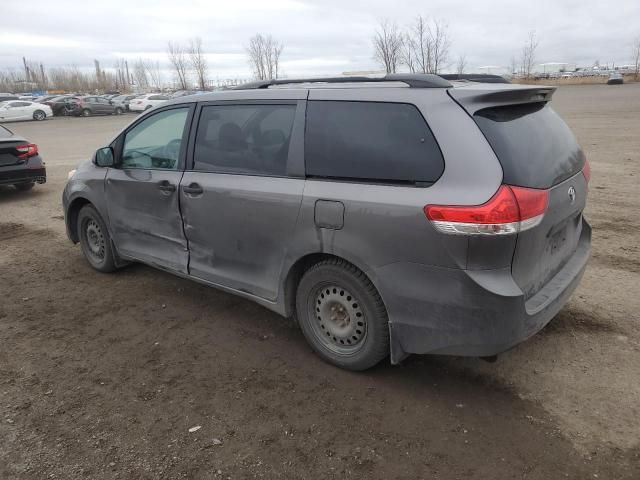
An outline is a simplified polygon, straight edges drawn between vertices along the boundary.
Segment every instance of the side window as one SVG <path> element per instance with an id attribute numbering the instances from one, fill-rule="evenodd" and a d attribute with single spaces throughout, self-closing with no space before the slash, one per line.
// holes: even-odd
<path id="1" fill-rule="evenodd" d="M 186 120 L 189 112 L 189 108 L 177 108 L 160 112 L 149 117 L 139 123 L 126 133 L 123 147 L 121 168 L 163 169 L 176 170 L 178 166 L 180 153 L 184 135 Z"/>
<path id="2" fill-rule="evenodd" d="M 417 108 L 411 104 L 343 101 L 309 101 L 307 108 L 307 119 L 305 139 L 305 166 L 307 175 L 313 177 L 354 179 L 396 183 L 436 182 L 444 170 L 443 156 L 432 133 Z"/>
<path id="3" fill-rule="evenodd" d="M 291 134 L 296 109 L 296 105 L 231 105 L 227 106 L 207 106 L 203 107 L 198 126 L 194 155 L 194 170 L 226 173 L 239 173 L 261 175 L 285 175 Z"/>

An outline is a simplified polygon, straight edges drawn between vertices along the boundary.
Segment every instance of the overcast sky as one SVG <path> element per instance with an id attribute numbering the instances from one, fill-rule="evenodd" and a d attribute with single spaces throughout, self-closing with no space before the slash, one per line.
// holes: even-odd
<path id="1" fill-rule="evenodd" d="M 201 36 L 208 56 L 212 78 L 251 77 L 244 47 L 255 32 L 270 33 L 285 45 L 282 60 L 284 74 L 288 76 L 335 74 L 347 71 L 379 69 L 373 59 L 371 37 L 380 18 L 390 18 L 403 27 L 419 14 L 441 18 L 450 25 L 452 69 L 459 54 L 466 54 L 468 70 L 487 65 L 507 66 L 512 56 L 519 56 L 528 31 L 535 30 L 540 40 L 536 62 L 563 62 L 587 66 L 595 62 L 623 64 L 631 62 L 631 45 L 633 38 L 640 36 L 640 0 L 617 0 L 613 2 L 590 0 L 490 0 L 456 3 L 449 0 L 378 0 L 360 1 L 338 0 L 85 0 L 0 0 L 0 67 L 19 68 L 22 56 L 50 67 L 74 64 L 81 67 L 92 67 L 94 57 L 105 67 L 112 67 L 117 58 L 150 57 L 166 64 L 166 46 L 168 41 L 186 42 L 190 37 Z"/>

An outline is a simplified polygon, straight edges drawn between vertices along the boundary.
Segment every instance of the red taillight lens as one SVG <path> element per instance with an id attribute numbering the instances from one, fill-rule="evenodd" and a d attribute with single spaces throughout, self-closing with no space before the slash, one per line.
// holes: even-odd
<path id="1" fill-rule="evenodd" d="M 26 144 L 24 145 L 20 145 L 16 147 L 18 154 L 18 158 L 23 159 L 27 159 L 34 156 L 38 155 L 38 146 L 35 144 Z"/>
<path id="2" fill-rule="evenodd" d="M 514 186 L 502 185 L 491 199 L 484 204 L 475 206 L 451 206 L 427 205 L 424 209 L 425 214 L 438 230 L 444 233 L 477 235 L 506 234 L 516 233 L 532 228 L 540 223 L 548 206 L 549 194 L 547 190 L 532 189 Z"/>
<path id="3" fill-rule="evenodd" d="M 590 182 L 591 176 L 591 170 L 589 161 L 586 159 L 585 158 L 585 163 L 582 172 L 588 184 Z"/>

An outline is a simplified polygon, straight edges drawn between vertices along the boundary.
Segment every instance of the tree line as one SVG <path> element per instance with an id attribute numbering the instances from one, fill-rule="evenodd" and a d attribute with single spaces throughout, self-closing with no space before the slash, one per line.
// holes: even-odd
<path id="1" fill-rule="evenodd" d="M 104 69 L 98 60 L 94 61 L 95 70 L 91 71 L 74 66 L 47 68 L 42 64 L 22 57 L 22 69 L 13 70 L 9 69 L 0 70 L 0 92 L 25 92 L 35 90 L 61 90 L 73 92 L 87 92 L 116 90 L 121 92 L 161 90 L 166 84 L 159 61 L 141 57 L 133 60 L 117 59 L 112 68 Z M 453 70 L 462 75 L 468 68 L 466 54 L 459 54 L 455 60 L 451 57 L 452 40 L 448 24 L 444 20 L 419 15 L 401 29 L 395 21 L 384 19 L 380 21 L 372 36 L 373 59 L 388 73 L 395 73 L 401 70 L 413 73 L 440 73 Z M 200 37 L 193 37 L 185 43 L 168 42 L 166 52 L 169 68 L 173 77 L 173 85 L 179 89 L 187 90 L 195 87 L 204 91 L 211 86 L 211 69 Z M 285 45 L 270 34 L 257 33 L 249 39 L 244 48 L 247 60 L 255 80 L 265 80 L 282 77 L 281 59 Z M 528 78 L 533 74 L 539 41 L 535 31 L 530 31 L 527 36 L 520 52 L 512 57 L 508 65 L 509 72 Z M 640 36 L 633 42 L 632 51 L 636 80 L 640 75 Z"/>

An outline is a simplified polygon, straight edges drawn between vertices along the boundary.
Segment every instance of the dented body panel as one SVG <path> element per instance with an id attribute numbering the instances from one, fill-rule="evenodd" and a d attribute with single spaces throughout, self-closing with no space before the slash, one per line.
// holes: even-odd
<path id="1" fill-rule="evenodd" d="M 502 352 L 536 333 L 561 309 L 580 280 L 589 255 L 590 228 L 582 216 L 588 187 L 581 175 L 569 178 L 578 195 L 568 207 L 560 196 L 570 185 L 560 185 L 552 197 L 552 209 L 540 228 L 524 234 L 492 238 L 442 234 L 425 218 L 425 205 L 481 205 L 491 199 L 503 182 L 503 170 L 494 150 L 472 118 L 475 111 L 489 106 L 521 102 L 549 101 L 554 90 L 503 85 L 461 85 L 455 88 L 280 88 L 225 92 L 178 99 L 142 115 L 136 123 L 158 111 L 187 104 L 192 110 L 180 155 L 180 168 L 175 171 L 100 168 L 91 163 L 84 164 L 66 186 L 63 200 L 70 239 L 76 241 L 73 204 L 80 199 L 93 203 L 107 223 L 117 254 L 126 260 L 136 260 L 251 299 L 285 316 L 294 315 L 290 280 L 305 259 L 324 255 L 345 259 L 366 274 L 377 289 L 387 309 L 391 339 L 391 360 L 395 364 L 411 353 L 430 353 L 487 356 Z M 311 101 L 397 102 L 415 105 L 433 133 L 446 164 L 441 176 L 431 185 L 386 184 L 306 177 L 305 172 L 305 110 Z M 286 175 L 266 176 L 195 171 L 193 147 L 200 112 L 204 106 L 261 103 L 295 104 L 297 109 L 290 141 Z M 558 258 L 549 237 L 561 230 L 564 224 L 567 239 Z M 112 141 L 117 155 L 129 126 Z M 157 190 L 161 183 L 175 185 L 175 191 Z M 514 255 L 526 259 L 512 266 Z M 545 265 L 536 264 L 536 258 L 543 258 Z"/>

